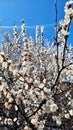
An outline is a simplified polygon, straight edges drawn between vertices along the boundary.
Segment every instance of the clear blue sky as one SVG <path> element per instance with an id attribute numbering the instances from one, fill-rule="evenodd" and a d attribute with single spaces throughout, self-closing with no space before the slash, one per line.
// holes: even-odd
<path id="1" fill-rule="evenodd" d="M 9 26 L 13 26 L 15 20 L 16 25 L 20 26 L 21 24 L 21 19 L 24 19 L 26 24 L 26 26 L 43 25 L 49 25 L 45 27 L 45 37 L 49 39 L 51 42 L 51 39 L 54 34 L 54 29 L 53 29 L 55 22 L 55 15 L 54 0 L 0 0 L 0 17 L 1 21 L 0 24 L 3 25 Z M 64 15 L 64 8 L 65 2 L 68 0 L 57 0 L 58 4 L 58 20 L 63 19 Z M 27 29 L 28 31 L 28 35 L 32 35 L 35 36 L 35 28 L 31 28 L 33 29 Z"/>

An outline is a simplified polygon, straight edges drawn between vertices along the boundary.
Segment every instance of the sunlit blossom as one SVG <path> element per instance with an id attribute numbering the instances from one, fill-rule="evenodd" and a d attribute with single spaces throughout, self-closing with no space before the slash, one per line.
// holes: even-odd
<path id="1" fill-rule="evenodd" d="M 52 112 L 56 112 L 56 111 L 58 108 L 59 107 L 55 104 L 51 104 L 50 107 L 50 111 Z"/>
<path id="2" fill-rule="evenodd" d="M 69 35 L 69 31 L 68 33 L 67 30 L 62 29 L 61 31 L 63 36 L 68 36 Z"/>
<path id="3" fill-rule="evenodd" d="M 61 119 L 57 119 L 56 122 L 58 126 L 60 126 L 62 122 L 61 123 Z"/>
<path id="4" fill-rule="evenodd" d="M 7 62 L 3 62 L 2 65 L 3 68 L 7 69 L 8 65 L 8 63 Z"/>
<path id="5" fill-rule="evenodd" d="M 38 87 L 41 89 L 44 87 L 44 83 L 41 83 L 41 85 L 40 83 Z"/>
<path id="6" fill-rule="evenodd" d="M 72 117 L 73 115 L 73 110 L 69 110 L 69 113 Z"/>
<path id="7" fill-rule="evenodd" d="M 64 115 L 66 119 L 69 119 L 70 117 L 69 113 L 67 113 Z"/>
<path id="8" fill-rule="evenodd" d="M 29 130 L 28 126 L 26 126 L 25 125 L 24 130 Z"/>
<path id="9" fill-rule="evenodd" d="M 2 56 L 0 54 L 0 63 L 3 63 L 3 59 L 4 60 Z"/>
<path id="10" fill-rule="evenodd" d="M 0 85 L 0 91 L 2 91 L 4 87 L 4 85 Z"/>
<path id="11" fill-rule="evenodd" d="M 17 120 L 17 118 L 14 118 L 13 121 L 16 122 Z"/>

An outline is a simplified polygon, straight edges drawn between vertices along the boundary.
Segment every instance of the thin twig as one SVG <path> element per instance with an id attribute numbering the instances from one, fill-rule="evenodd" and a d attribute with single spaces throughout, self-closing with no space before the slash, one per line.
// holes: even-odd
<path id="1" fill-rule="evenodd" d="M 28 116 L 28 118 L 36 114 L 46 102 L 46 99 L 45 99 L 43 100 L 42 100 L 38 107 L 32 114 Z"/>
<path id="2" fill-rule="evenodd" d="M 59 72 L 56 79 L 54 84 L 51 88 L 52 92 L 54 89 L 54 88 L 58 83 L 59 78 L 62 71 L 69 66 L 73 64 L 73 63 L 71 63 L 67 65 L 62 67 L 59 71 Z"/>
<path id="3" fill-rule="evenodd" d="M 25 120 L 32 130 L 37 130 L 37 128 L 32 124 L 30 120 L 26 115 L 23 105 L 22 100 L 21 103 L 22 111 L 21 108 L 20 109 L 19 105 L 17 105 L 19 110 L 21 114 L 24 118 Z"/>
<path id="4" fill-rule="evenodd" d="M 55 21 L 55 26 L 56 32 L 56 36 L 55 40 L 57 45 L 56 48 L 57 46 L 57 61 L 56 59 L 57 65 L 57 70 L 59 73 L 59 68 L 58 57 L 59 57 L 58 54 L 58 41 L 57 28 L 57 18 L 58 20 L 57 15 L 58 15 L 57 6 L 57 0 L 55 0 L 55 14 L 56 14 L 55 18 L 56 16 Z"/>

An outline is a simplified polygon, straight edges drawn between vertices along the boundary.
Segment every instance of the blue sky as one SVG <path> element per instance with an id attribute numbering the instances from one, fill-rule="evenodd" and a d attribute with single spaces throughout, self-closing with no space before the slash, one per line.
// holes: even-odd
<path id="1" fill-rule="evenodd" d="M 49 41 L 53 41 L 52 37 L 54 34 L 54 29 L 55 19 L 55 15 L 54 0 L 0 0 L 0 25 L 5 26 L 13 26 L 14 24 L 14 23 L 18 26 L 22 25 L 21 24 L 21 19 L 24 19 L 26 24 L 26 26 L 30 26 L 30 28 L 27 28 L 28 34 L 29 35 L 33 35 L 31 36 L 35 37 L 35 27 L 31 28 L 31 26 L 42 25 L 46 25 L 45 28 L 45 37 L 48 38 Z M 57 0 L 58 4 L 58 20 L 59 20 L 64 18 L 64 8 L 65 2 L 68 0 Z M 72 39 L 71 37 L 71 39 L 70 42 Z M 72 37 L 72 34 L 71 35 Z"/>

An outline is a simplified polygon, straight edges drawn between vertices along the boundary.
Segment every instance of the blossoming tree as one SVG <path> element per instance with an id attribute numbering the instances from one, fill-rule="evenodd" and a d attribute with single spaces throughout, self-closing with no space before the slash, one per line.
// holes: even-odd
<path id="1" fill-rule="evenodd" d="M 20 35 L 16 26 L 14 28 L 14 38 L 10 41 L 7 34 L 7 39 L 6 43 L 6 47 L 4 43 L 2 43 L 3 49 L 0 53 L 0 126 L 1 130 L 5 129 L 6 130 L 50 130 L 53 128 L 57 130 L 60 129 L 60 130 L 73 129 L 73 48 L 72 46 L 68 44 L 69 30 L 71 23 L 73 19 L 73 9 L 72 7 L 73 1 L 71 0 L 66 3 L 65 8 L 65 15 L 64 20 L 60 22 L 60 27 L 56 28 L 56 33 L 55 42 L 53 42 L 47 49 L 44 45 L 44 27 L 40 28 L 42 33 L 41 38 L 42 42 L 40 44 L 40 39 L 38 34 L 39 29 L 37 26 L 36 31 L 36 44 L 34 44 L 32 37 L 28 38 L 26 34 L 26 30 L 25 25 L 23 20 L 22 23 L 22 30 Z M 22 39 L 23 44 L 20 44 Z M 42 47 L 42 43 L 43 41 L 43 45 Z"/>

